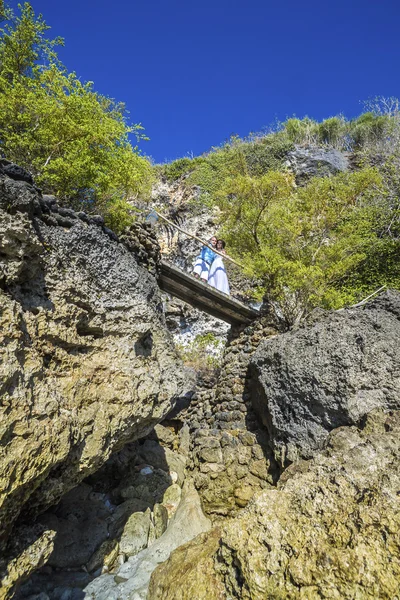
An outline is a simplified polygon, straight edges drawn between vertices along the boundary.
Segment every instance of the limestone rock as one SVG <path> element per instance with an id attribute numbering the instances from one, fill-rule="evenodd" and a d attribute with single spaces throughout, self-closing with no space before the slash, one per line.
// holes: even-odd
<path id="1" fill-rule="evenodd" d="M 134 498 L 127 500 L 119 505 L 108 520 L 108 530 L 111 538 L 116 538 L 120 535 L 130 515 L 137 512 L 145 512 L 149 506 L 147 502 Z"/>
<path id="2" fill-rule="evenodd" d="M 296 174 L 296 179 L 299 183 L 311 177 L 321 177 L 329 175 L 333 175 L 348 169 L 349 163 L 348 158 L 341 152 L 332 148 L 326 149 L 322 148 L 310 147 L 306 148 L 298 146 L 293 151 L 289 152 L 287 159 L 287 166 Z"/>
<path id="3" fill-rule="evenodd" d="M 148 509 L 145 513 L 139 512 L 133 513 L 128 519 L 124 527 L 119 544 L 119 548 L 121 552 L 128 556 L 134 556 L 143 549 L 147 547 L 150 525 L 150 510 Z"/>
<path id="4" fill-rule="evenodd" d="M 174 452 L 167 447 L 163 447 L 156 440 L 146 440 L 143 445 L 140 446 L 139 450 L 139 454 L 143 459 L 143 461 L 151 465 L 168 473 L 168 472 L 173 471 L 177 473 L 178 477 L 178 483 L 182 486 L 185 476 L 184 471 L 186 462 L 185 458 L 180 454 Z"/>
<path id="5" fill-rule="evenodd" d="M 343 425 L 356 424 L 374 408 L 395 409 L 400 408 L 400 292 L 389 291 L 378 298 L 361 307 L 319 315 L 315 322 L 261 343 L 251 360 L 251 398 L 253 406 L 267 428 L 276 458 L 284 465 L 286 459 L 293 461 L 299 455 L 306 458 L 311 457 L 316 450 L 321 448 L 329 431 Z"/>
<path id="6" fill-rule="evenodd" d="M 175 434 L 171 429 L 160 424 L 155 426 L 154 431 L 155 439 L 162 445 L 168 447 L 173 450 L 175 441 Z"/>
<path id="7" fill-rule="evenodd" d="M 161 504 L 156 503 L 153 510 L 153 515 L 155 531 L 155 537 L 156 539 L 160 537 L 166 531 L 168 523 L 168 511 L 166 507 Z"/>
<path id="8" fill-rule="evenodd" d="M 92 556 L 86 566 L 89 573 L 94 572 L 100 568 L 106 567 L 108 571 L 113 567 L 117 559 L 119 552 L 119 545 L 117 541 L 113 539 L 109 539 L 104 541 Z"/>
<path id="9" fill-rule="evenodd" d="M 192 539 L 201 533 L 210 530 L 211 522 L 203 515 L 199 496 L 190 481 L 186 481 L 183 487 L 183 496 L 177 511 L 171 520 L 165 533 L 148 548 L 130 558 L 123 564 L 115 575 L 106 574 L 96 579 L 85 588 L 82 600 L 108 600 L 120 598 L 128 598 L 136 600 L 145 600 L 152 597 L 146 595 L 151 574 L 156 567 L 167 559 L 173 550 Z"/>
<path id="10" fill-rule="evenodd" d="M 389 414 L 378 412 L 369 417 L 362 431 L 354 427 L 340 427 L 330 435 L 326 452 L 310 461 L 297 462 L 287 469 L 278 488 L 258 493 L 240 516 L 227 522 L 219 533 L 216 529 L 171 553 L 170 559 L 155 570 L 152 577 L 148 597 L 152 600 L 218 600 L 228 598 L 244 600 L 263 600 L 267 598 L 304 599 L 326 598 L 372 600 L 378 599 L 391 600 L 398 597 L 400 574 L 400 412 Z"/>
<path id="11" fill-rule="evenodd" d="M 22 528 L 24 529 L 18 531 L 13 541 L 11 550 L 13 557 L 8 563 L 3 562 L 3 557 L 0 561 L 0 567 L 2 574 L 0 577 L 0 600 L 7 600 L 13 596 L 13 593 L 19 584 L 38 568 L 45 564 L 53 549 L 54 540 L 56 533 L 50 530 L 42 532 L 44 530 L 37 531 L 37 526 Z"/>
<path id="12" fill-rule="evenodd" d="M 13 523 L 21 511 L 37 514 L 58 501 L 60 497 L 101 466 L 109 456 L 131 441 L 146 435 L 174 405 L 175 399 L 185 393 L 186 382 L 184 372 L 165 325 L 160 296 L 155 278 L 139 265 L 131 253 L 90 219 L 73 218 L 69 227 L 45 223 L 47 217 L 58 214 L 58 208 L 52 199 L 46 200 L 27 181 L 16 181 L 0 174 L 0 468 L 0 545 L 3 549 Z"/>
<path id="13" fill-rule="evenodd" d="M 173 516 L 177 509 L 179 505 L 181 500 L 182 492 L 181 487 L 176 483 L 168 487 L 164 494 L 163 499 L 162 505 L 166 508 L 169 519 Z"/>

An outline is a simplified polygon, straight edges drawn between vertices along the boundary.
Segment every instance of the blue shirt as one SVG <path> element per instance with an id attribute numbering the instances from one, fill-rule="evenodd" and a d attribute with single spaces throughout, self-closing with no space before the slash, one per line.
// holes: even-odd
<path id="1" fill-rule="evenodd" d="M 211 249 L 206 246 L 202 246 L 201 252 L 199 256 L 201 258 L 206 262 L 210 264 L 212 263 L 216 255 L 215 254 Z"/>

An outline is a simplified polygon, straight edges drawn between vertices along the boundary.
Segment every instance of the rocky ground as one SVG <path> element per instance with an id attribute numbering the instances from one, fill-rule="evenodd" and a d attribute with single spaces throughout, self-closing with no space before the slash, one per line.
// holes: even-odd
<path id="1" fill-rule="evenodd" d="M 389 291 L 363 306 L 330 313 L 319 311 L 295 330 L 283 333 L 274 314 L 265 313 L 252 324 L 227 330 L 174 300 L 163 301 L 157 289 L 159 250 L 150 226 L 136 226 L 119 240 L 98 219 L 60 210 L 53 198 L 44 198 L 29 182 L 0 175 L 0 313 L 3 356 L 1 398 L 3 407 L 0 470 L 3 541 L 2 597 L 20 600 L 233 600 L 350 598 L 400 600 L 399 440 L 400 426 L 400 292 Z M 175 352 L 167 325 L 177 339 L 215 331 L 225 342 L 218 370 L 193 377 L 193 369 L 186 372 Z M 294 156 L 298 170 L 316 168 L 311 155 Z M 178 244 L 174 246 L 175 260 L 186 260 Z M 99 252 L 105 261 L 95 261 Z"/>
<path id="2" fill-rule="evenodd" d="M 400 412 L 378 412 L 370 415 L 362 428 L 342 427 L 333 431 L 328 438 L 326 450 L 309 461 L 294 463 L 282 476 L 277 488 L 257 493 L 247 508 L 236 518 L 204 534 L 173 552 L 169 560 L 155 570 L 152 577 L 148 597 L 154 600 L 212 600 L 216 599 L 261 600 L 266 598 L 317 599 L 328 598 L 399 599 L 400 557 L 400 538 L 399 495 L 400 491 L 399 454 Z"/>
<path id="3" fill-rule="evenodd" d="M 400 571 L 399 471 L 400 384 L 398 347 L 391 338 L 400 334 L 400 293 L 389 292 L 364 306 L 335 313 L 320 313 L 296 331 L 279 335 L 267 315 L 256 325 L 232 332 L 218 382 L 195 395 L 189 405 L 176 410 L 147 438 L 129 446 L 109 459 L 105 466 L 39 519 L 41 523 L 56 532 L 59 541 L 46 566 L 21 588 L 18 598 L 64 599 L 183 599 L 340 598 L 396 598 Z M 295 395 L 285 421 L 291 448 L 282 459 L 280 428 L 264 427 L 256 415 L 262 400 L 250 391 L 257 376 L 264 398 L 264 413 L 273 424 L 282 393 L 287 393 L 295 367 L 291 365 L 287 344 L 296 352 L 296 388 L 305 392 L 302 405 Z M 336 421 L 335 390 L 329 387 L 331 381 L 341 382 L 340 397 L 353 411 L 340 410 L 346 423 Z M 265 379 L 275 372 L 265 365 L 268 355 L 282 367 L 274 377 L 275 385 L 265 386 Z M 317 417 L 298 415 L 301 404 L 306 412 L 309 384 Z M 317 334 L 319 343 L 311 374 L 309 366 Z M 363 368 L 373 356 L 376 367 Z M 320 427 L 320 414 L 325 415 L 323 436 Z M 305 431 L 314 442 L 305 444 Z M 313 427 L 318 426 L 319 436 L 312 435 Z"/>

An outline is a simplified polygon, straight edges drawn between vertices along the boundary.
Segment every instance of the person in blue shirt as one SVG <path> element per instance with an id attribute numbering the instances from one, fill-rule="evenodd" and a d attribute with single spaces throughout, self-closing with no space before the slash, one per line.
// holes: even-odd
<path id="1" fill-rule="evenodd" d="M 203 246 L 200 253 L 196 258 L 193 271 L 194 276 L 201 279 L 206 282 L 208 281 L 209 271 L 212 263 L 216 255 L 208 246 Z M 217 240 L 216 236 L 212 236 L 208 243 L 211 247 L 216 248 Z"/>

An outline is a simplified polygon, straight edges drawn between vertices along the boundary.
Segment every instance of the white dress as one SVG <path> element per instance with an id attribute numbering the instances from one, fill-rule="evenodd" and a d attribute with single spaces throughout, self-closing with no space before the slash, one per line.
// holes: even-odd
<path id="1" fill-rule="evenodd" d="M 217 254 L 213 261 L 210 269 L 208 278 L 208 282 L 211 286 L 224 293 L 230 295 L 230 290 L 228 280 L 225 268 L 222 257 Z"/>

